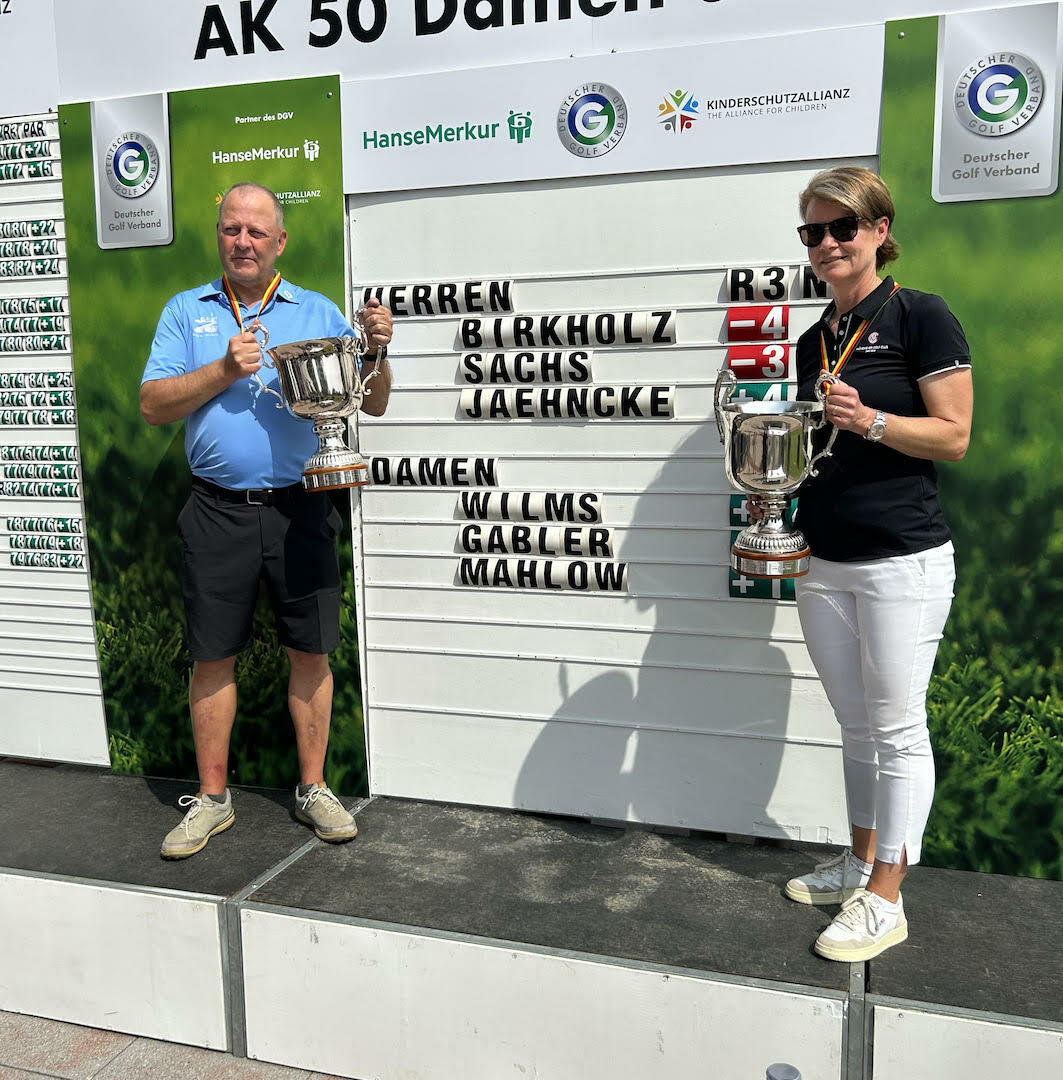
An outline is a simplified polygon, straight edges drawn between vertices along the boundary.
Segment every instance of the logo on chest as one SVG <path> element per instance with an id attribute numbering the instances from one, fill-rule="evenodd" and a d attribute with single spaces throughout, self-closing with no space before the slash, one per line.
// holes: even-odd
<path id="1" fill-rule="evenodd" d="M 218 333 L 218 321 L 215 315 L 196 317 L 193 329 L 193 333 L 198 336 L 215 335 Z"/>

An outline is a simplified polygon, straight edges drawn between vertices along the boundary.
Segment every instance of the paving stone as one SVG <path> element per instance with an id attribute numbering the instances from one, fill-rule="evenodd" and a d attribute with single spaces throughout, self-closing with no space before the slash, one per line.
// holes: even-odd
<path id="1" fill-rule="evenodd" d="M 92 1080 L 221 1080 L 310 1080 L 307 1070 L 276 1065 L 245 1058 L 238 1058 L 228 1053 L 148 1039 L 140 1037 L 116 1059 L 93 1076 Z"/>
<path id="2" fill-rule="evenodd" d="M 135 1040 L 131 1035 L 95 1029 L 43 1018 L 8 1012 L 0 1012 L 0 1065 L 17 1069 L 28 1070 L 68 1080 L 82 1080 L 99 1072 Z"/>

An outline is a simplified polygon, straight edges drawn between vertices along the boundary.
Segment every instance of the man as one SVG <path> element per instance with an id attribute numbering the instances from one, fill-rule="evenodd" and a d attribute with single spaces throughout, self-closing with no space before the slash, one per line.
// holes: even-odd
<path id="1" fill-rule="evenodd" d="M 251 328 L 259 322 L 268 330 L 270 346 L 316 337 L 352 335 L 352 330 L 337 307 L 327 298 L 284 281 L 274 266 L 286 246 L 282 207 L 269 188 L 243 182 L 228 190 L 219 207 L 217 242 L 223 277 L 172 298 L 162 313 L 142 381 L 140 403 L 143 418 L 152 426 L 185 419 L 185 448 L 192 474 L 192 492 L 177 521 L 184 546 L 183 589 L 193 670 L 189 699 L 200 786 L 199 793 L 180 798 L 188 814 L 164 839 L 161 855 L 171 859 L 189 857 L 235 821 L 226 776 L 229 742 L 236 711 L 235 657 L 249 644 L 260 576 L 268 580 L 280 640 L 290 660 L 288 701 L 296 736 L 301 782 L 296 789 L 296 816 L 325 841 L 343 842 L 357 835 L 355 821 L 323 781 L 334 685 L 327 655 L 339 642 L 340 581 L 335 536 L 342 522 L 326 493 L 303 491 L 302 466 L 319 445 L 311 424 L 294 418 L 256 381 L 274 373 L 261 367 L 261 348 Z M 392 314 L 373 299 L 361 316 L 371 347 L 362 372 L 370 371 L 377 349 L 392 339 Z M 382 415 L 387 405 L 392 377 L 385 359 L 361 406 L 368 414 Z"/>

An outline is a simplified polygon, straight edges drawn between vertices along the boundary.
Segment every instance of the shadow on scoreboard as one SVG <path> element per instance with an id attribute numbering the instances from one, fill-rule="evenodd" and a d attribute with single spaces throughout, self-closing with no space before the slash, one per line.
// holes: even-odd
<path id="1" fill-rule="evenodd" d="M 563 703 L 545 724 L 524 761 L 516 785 L 515 806 L 522 809 L 752 835 L 803 838 L 795 825 L 776 821 L 770 810 L 785 752 L 793 679 L 785 652 L 771 641 L 779 606 L 772 601 L 728 598 L 728 533 L 726 517 L 715 527 L 705 529 L 704 565 L 671 563 L 646 592 L 639 593 L 639 566 L 630 564 L 630 593 L 598 598 L 596 603 L 628 603 L 631 615 L 614 621 L 621 626 L 650 626 L 645 647 L 637 665 L 612 665 L 602 659 L 599 673 L 579 684 L 582 663 L 559 663 L 556 674 Z M 631 524 L 651 527 L 657 523 L 649 505 L 654 495 L 689 490 L 690 509 L 677 524 L 697 524 L 705 470 L 723 466 L 698 455 L 698 432 L 687 437 L 636 504 Z"/>

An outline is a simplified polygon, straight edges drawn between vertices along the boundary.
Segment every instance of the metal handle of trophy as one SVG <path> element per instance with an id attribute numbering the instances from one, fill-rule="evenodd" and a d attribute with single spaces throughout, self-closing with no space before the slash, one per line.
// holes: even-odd
<path id="1" fill-rule="evenodd" d="M 247 328 L 255 337 L 259 345 L 261 366 L 268 368 L 275 368 L 275 364 L 268 359 L 266 349 L 269 339 L 268 330 L 257 319 Z M 266 385 L 256 371 L 253 376 L 263 391 L 278 398 L 278 402 L 275 407 L 279 409 L 284 408 L 284 400 L 281 394 Z"/>
<path id="2" fill-rule="evenodd" d="M 822 371 L 817 378 L 814 389 L 818 401 L 824 404 L 823 417 L 814 425 L 817 429 L 825 423 L 829 422 L 826 418 L 826 398 L 830 391 L 830 387 L 839 381 L 837 376 L 827 371 Z M 823 458 L 831 456 L 833 445 L 838 433 L 838 428 L 832 425 L 832 430 L 824 449 L 812 457 L 808 462 L 806 476 L 814 477 L 819 475 L 819 470 L 813 466 Z"/>
<path id="3" fill-rule="evenodd" d="M 358 359 L 368 355 L 371 349 L 367 333 L 361 320 L 365 310 L 364 304 L 356 312 L 351 324 L 355 330 L 359 346 L 358 351 Z M 372 390 L 368 388 L 368 384 L 379 372 L 381 363 L 383 359 L 384 346 L 378 346 L 374 365 L 371 371 L 363 378 L 359 369 L 359 380 L 361 392 L 361 396 L 371 396 Z"/>
<path id="4" fill-rule="evenodd" d="M 719 372 L 716 380 L 714 393 L 715 417 L 721 443 L 725 443 L 725 425 L 721 411 L 723 406 L 729 402 L 737 384 L 737 379 L 732 371 L 727 368 L 722 368 Z"/>

